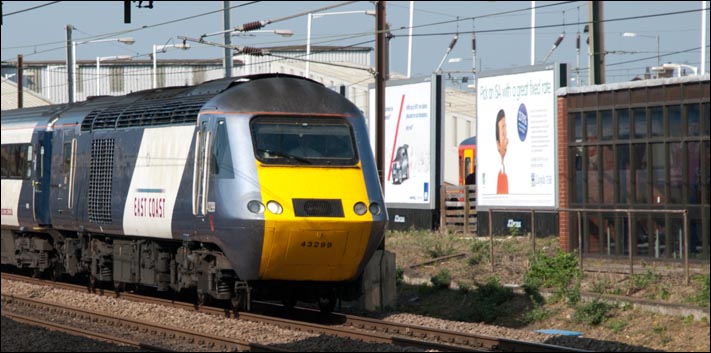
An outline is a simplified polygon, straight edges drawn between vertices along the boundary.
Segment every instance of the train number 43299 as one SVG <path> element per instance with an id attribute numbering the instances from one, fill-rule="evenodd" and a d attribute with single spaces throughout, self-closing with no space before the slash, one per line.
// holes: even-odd
<path id="1" fill-rule="evenodd" d="M 333 246 L 332 242 L 328 242 L 310 241 L 303 241 L 300 245 L 302 246 L 300 247 L 313 248 L 330 248 Z"/>

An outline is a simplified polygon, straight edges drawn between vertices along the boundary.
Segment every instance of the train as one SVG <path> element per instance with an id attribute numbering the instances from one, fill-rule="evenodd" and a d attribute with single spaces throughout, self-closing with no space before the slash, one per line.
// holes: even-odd
<path id="1" fill-rule="evenodd" d="M 459 185 L 471 185 L 476 184 L 476 149 L 477 139 L 475 135 L 466 139 L 461 142 L 458 147 L 459 175 Z"/>
<path id="2" fill-rule="evenodd" d="M 285 74 L 264 74 L 213 80 L 198 85 L 147 90 L 120 96 L 96 96 L 82 102 L 2 111 L 2 264 L 55 278 L 62 276 L 86 276 L 90 286 L 114 286 L 118 291 L 130 286 L 155 290 L 194 293 L 199 305 L 214 299 L 228 301 L 236 308 L 245 309 L 253 299 L 280 300 L 290 307 L 298 301 L 317 303 L 321 310 L 330 311 L 338 300 L 356 300 L 361 293 L 362 271 L 377 249 L 384 248 L 384 233 L 388 217 L 362 111 L 344 97 L 311 79 Z"/>

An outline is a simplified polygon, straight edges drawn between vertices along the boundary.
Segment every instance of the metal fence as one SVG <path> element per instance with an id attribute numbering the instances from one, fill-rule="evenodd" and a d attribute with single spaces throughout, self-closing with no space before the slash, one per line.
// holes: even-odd
<path id="1" fill-rule="evenodd" d="M 513 212 L 530 213 L 531 217 L 531 233 L 532 251 L 535 255 L 535 241 L 536 237 L 535 228 L 535 217 L 536 213 L 555 213 L 572 212 L 577 215 L 577 234 L 579 263 L 581 270 L 584 270 L 583 261 L 583 243 L 582 220 L 583 214 L 588 213 L 616 213 L 627 214 L 627 222 L 628 226 L 627 239 L 629 245 L 633 244 L 632 219 L 632 214 L 648 214 L 652 213 L 665 214 L 681 214 L 683 217 L 683 261 L 685 278 L 687 285 L 690 281 L 689 268 L 689 241 L 688 210 L 684 209 L 679 209 L 675 210 L 669 209 L 662 210 L 656 209 L 608 209 L 586 208 L 560 208 L 556 210 L 524 208 L 519 209 L 513 208 L 505 208 L 497 209 L 493 208 L 487 210 L 489 223 L 490 251 L 490 256 L 492 271 L 494 267 L 494 263 L 492 221 L 492 214 L 495 212 Z M 634 275 L 634 251 L 630 248 L 628 252 L 629 261 L 630 275 Z"/>

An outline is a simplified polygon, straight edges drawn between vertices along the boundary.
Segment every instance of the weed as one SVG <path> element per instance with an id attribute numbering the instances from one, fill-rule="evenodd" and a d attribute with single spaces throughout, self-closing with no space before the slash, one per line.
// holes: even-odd
<path id="1" fill-rule="evenodd" d="M 448 269 L 443 269 L 435 275 L 431 277 L 431 281 L 433 285 L 435 288 L 444 289 L 449 288 L 449 287 L 451 283 L 451 275 Z"/>
<path id="2" fill-rule="evenodd" d="M 474 240 L 470 248 L 471 252 L 471 256 L 468 260 L 469 265 L 474 266 L 479 264 L 485 261 L 489 258 L 490 248 L 488 241 L 484 241 Z"/>
<path id="3" fill-rule="evenodd" d="M 530 324 L 539 321 L 543 321 L 552 316 L 552 312 L 545 310 L 545 308 L 541 306 L 537 306 L 524 314 L 524 321 Z"/>
<path id="4" fill-rule="evenodd" d="M 700 287 L 697 291 L 695 295 L 691 298 L 691 302 L 696 305 L 709 307 L 710 303 L 710 275 L 706 274 L 700 278 L 695 279 L 696 284 Z"/>
<path id="5" fill-rule="evenodd" d="M 425 247 L 427 255 L 432 258 L 436 258 L 445 256 L 453 254 L 457 250 L 455 245 L 456 241 L 455 237 L 451 234 L 440 234 L 433 237 L 427 237 Z"/>
<path id="6" fill-rule="evenodd" d="M 611 330 L 615 333 L 619 333 L 626 325 L 626 323 L 622 321 L 618 320 L 610 320 L 606 326 L 606 327 Z"/>
<path id="7" fill-rule="evenodd" d="M 606 317 L 607 313 L 613 306 L 603 301 L 598 298 L 594 298 L 591 302 L 578 306 L 575 311 L 573 318 L 576 322 L 584 323 L 588 325 L 598 325 L 604 321 Z"/>
<path id="8" fill-rule="evenodd" d="M 564 297 L 567 299 L 569 304 L 576 304 L 580 297 L 580 282 L 582 274 L 578 266 L 578 261 L 574 253 L 566 253 L 560 250 L 554 258 L 540 252 L 532 262 L 531 267 L 524 277 L 524 286 L 532 288 L 553 288 L 554 296 L 554 300 L 559 300 Z"/>
<path id="9" fill-rule="evenodd" d="M 609 282 L 606 278 L 602 278 L 604 279 L 597 281 L 593 281 L 591 290 L 595 293 L 604 294 L 609 284 Z"/>
<path id="10" fill-rule="evenodd" d="M 688 325 L 694 322 L 694 316 L 692 314 L 688 314 L 690 315 L 685 316 L 683 320 L 683 323 Z"/>
<path id="11" fill-rule="evenodd" d="M 661 279 L 661 275 L 653 273 L 651 269 L 648 268 L 645 273 L 641 275 L 633 274 L 631 278 L 630 287 L 631 285 L 630 292 L 634 293 L 635 292 L 644 289 L 652 283 L 657 282 Z"/>
<path id="12" fill-rule="evenodd" d="M 401 286 L 404 280 L 404 271 L 403 269 L 398 267 L 397 269 L 396 267 L 396 285 Z"/>
<path id="13" fill-rule="evenodd" d="M 670 298 L 671 294 L 668 287 L 664 286 L 660 289 L 659 295 L 660 299 L 664 300 L 668 300 Z"/>
<path id="14" fill-rule="evenodd" d="M 502 309 L 502 305 L 514 297 L 513 289 L 502 286 L 497 277 L 490 277 L 485 284 L 477 284 L 477 288 L 470 292 L 472 300 L 475 304 L 471 308 L 466 314 L 466 318 L 468 321 L 492 323 L 499 315 L 505 314 L 507 311 Z"/>

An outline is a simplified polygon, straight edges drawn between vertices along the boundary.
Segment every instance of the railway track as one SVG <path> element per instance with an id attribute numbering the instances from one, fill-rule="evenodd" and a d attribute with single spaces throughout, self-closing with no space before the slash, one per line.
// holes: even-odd
<path id="1" fill-rule="evenodd" d="M 149 322 L 129 319 L 93 311 L 70 307 L 64 305 L 46 302 L 30 298 L 2 295 L 3 309 L 3 315 L 17 321 L 75 335 L 84 336 L 89 338 L 103 340 L 150 350 L 171 352 L 177 350 L 166 346 L 125 338 L 126 331 L 140 332 L 142 336 L 151 336 L 151 341 L 180 341 L 180 350 L 189 348 L 194 345 L 217 351 L 248 351 L 271 352 L 284 352 L 288 351 L 279 348 L 199 333 Z M 92 329 L 77 328 L 77 321 L 81 321 L 95 327 L 99 326 L 117 328 L 107 333 L 97 332 Z M 66 319 L 55 322 L 17 312 L 25 312 L 42 313 L 55 319 L 58 317 Z"/>
<path id="2" fill-rule="evenodd" d="M 443 330 L 343 314 L 334 314 L 324 315 L 314 310 L 299 308 L 289 311 L 278 305 L 258 302 L 258 308 L 267 315 L 248 312 L 232 312 L 223 308 L 205 306 L 197 308 L 192 304 L 123 292 L 118 295 L 123 299 L 172 307 L 226 317 L 232 317 L 237 319 L 268 324 L 291 330 L 333 336 L 366 342 L 395 345 L 427 350 L 452 351 L 524 351 L 537 352 L 582 351 L 570 348 L 508 339 Z M 58 282 L 51 282 L 3 273 L 2 278 L 58 287 L 59 288 L 86 292 L 87 288 L 82 286 Z M 100 295 L 116 295 L 111 291 L 96 291 Z"/>

